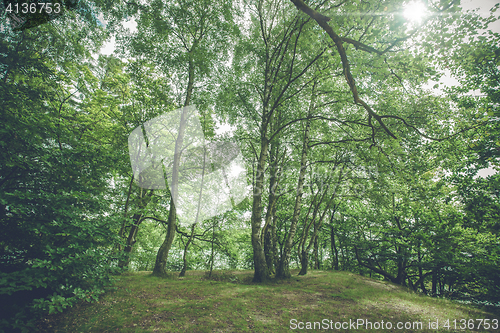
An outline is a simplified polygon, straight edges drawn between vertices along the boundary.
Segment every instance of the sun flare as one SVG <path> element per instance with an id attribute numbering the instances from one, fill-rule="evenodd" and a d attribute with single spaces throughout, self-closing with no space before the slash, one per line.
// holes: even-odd
<path id="1" fill-rule="evenodd" d="M 414 1 L 415 2 L 411 2 L 406 5 L 403 13 L 404 17 L 408 20 L 415 23 L 420 23 L 423 19 L 427 13 L 427 9 L 425 5 L 424 4 L 420 2 Z"/>

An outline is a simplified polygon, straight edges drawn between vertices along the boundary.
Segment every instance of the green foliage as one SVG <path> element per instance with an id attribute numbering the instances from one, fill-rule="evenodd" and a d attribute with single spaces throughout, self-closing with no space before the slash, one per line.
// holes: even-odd
<path id="1" fill-rule="evenodd" d="M 393 140 L 359 101 L 353 103 L 352 87 L 346 83 L 346 64 L 324 29 L 286 0 L 235 3 L 231 1 L 117 1 L 83 1 L 73 10 L 50 22 L 18 33 L 3 28 L 0 38 L 0 124 L 0 295 L 7 300 L 0 305 L 1 324 L 12 330 L 33 330 L 33 319 L 42 314 L 61 312 L 80 301 L 96 301 L 122 265 L 137 270 L 151 270 L 165 231 L 170 199 L 170 191 L 149 191 L 134 185 L 128 154 L 128 133 L 145 122 L 182 105 L 185 100 L 198 106 L 205 137 L 215 140 L 231 138 L 241 145 L 250 185 L 261 185 L 259 204 L 251 196 L 232 211 L 198 223 L 187 257 L 188 270 L 254 268 L 255 243 L 266 243 L 265 234 L 251 239 L 249 212 L 253 211 L 254 234 L 266 216 L 271 237 L 265 247 L 272 267 L 282 255 L 291 232 L 291 264 L 300 264 L 295 255 L 317 235 L 319 261 L 340 269 L 388 280 L 428 294 L 493 302 L 499 302 L 500 176 L 477 177 L 479 169 L 499 167 L 500 34 L 492 31 L 477 33 L 497 20 L 461 11 L 458 4 L 444 1 L 428 5 L 433 13 L 422 27 L 403 19 L 403 1 L 371 1 L 315 2 L 317 11 L 332 18 L 328 24 L 341 38 L 358 93 L 399 139 Z M 170 270 L 180 270 L 190 229 L 180 227 L 166 266 Z M 430 80 L 437 80 L 448 70 L 461 84 L 437 92 L 423 87 Z M 112 33 L 116 33 L 117 53 L 128 60 L 102 55 L 91 57 Z M 243 282 L 236 273 L 214 273 L 212 281 Z M 235 133 L 216 136 L 218 122 L 233 124 Z M 298 195 L 299 170 L 305 162 L 304 194 Z M 137 31 L 126 31 L 120 24 L 131 17 L 137 22 Z M 298 217 L 293 232 L 291 216 Z"/>
<path id="2" fill-rule="evenodd" d="M 74 40 L 75 36 L 70 29 L 62 36 L 56 33 L 55 27 L 50 24 L 41 26 L 36 30 L 27 30 L 16 35 L 4 30 L 1 43 L 2 51 L 1 65 L 4 72 L 1 87 L 0 112 L 3 126 L 0 130 L 1 151 L 0 156 L 0 218 L 2 226 L 0 233 L 0 259 L 2 268 L 0 274 L 0 293 L 5 300 L 2 304 L 2 326 L 12 329 L 26 329 L 39 314 L 50 312 L 58 312 L 82 299 L 94 301 L 110 282 L 110 274 L 116 272 L 112 263 L 116 256 L 110 249 L 119 241 L 115 233 L 121 219 L 108 212 L 111 202 L 106 194 L 111 174 L 108 166 L 113 164 L 117 156 L 112 149 L 112 142 L 109 138 L 114 125 L 103 117 L 102 111 L 93 108 L 90 101 L 105 97 L 99 101 L 102 106 L 106 105 L 105 95 L 96 89 L 96 81 L 85 60 L 92 44 L 88 44 L 83 54 L 78 54 L 78 43 L 85 43 L 86 39 Z M 75 47 L 74 53 L 61 54 L 72 41 Z M 99 38 L 95 37 L 94 42 L 99 43 Z"/>

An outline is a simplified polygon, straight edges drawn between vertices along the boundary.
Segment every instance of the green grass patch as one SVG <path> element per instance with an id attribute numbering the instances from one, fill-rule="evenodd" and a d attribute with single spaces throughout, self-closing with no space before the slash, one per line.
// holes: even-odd
<path id="1" fill-rule="evenodd" d="M 475 328 L 480 323 L 475 319 L 490 319 L 490 326 L 496 315 L 471 307 L 457 304 L 449 301 L 422 296 L 396 285 L 359 276 L 348 272 L 310 271 L 306 276 L 294 277 L 285 281 L 274 281 L 264 284 L 255 284 L 251 282 L 253 272 L 249 271 L 213 272 L 211 278 L 203 272 L 190 272 L 183 278 L 174 277 L 163 279 L 151 276 L 146 272 L 124 274 L 117 279 L 114 286 L 95 304 L 81 303 L 62 314 L 48 316 L 39 322 L 39 332 L 288 332 L 296 325 L 296 331 L 321 331 L 325 328 L 335 328 L 335 323 L 352 323 L 362 319 L 364 324 L 356 327 L 359 332 L 375 331 L 366 327 L 366 322 L 387 324 L 379 332 L 494 332 L 499 330 L 490 329 L 460 330 L 460 319 L 475 320 Z M 399 322 L 414 327 L 398 330 L 395 326 Z M 429 328 L 429 323 L 439 321 L 439 330 Z M 316 321 L 316 329 L 300 330 L 299 325 L 313 328 Z M 448 329 L 443 326 L 447 319 L 450 325 Z M 349 331 L 345 327 L 333 331 Z M 389 321 L 393 329 L 386 328 Z M 452 326 L 456 319 L 457 329 Z"/>

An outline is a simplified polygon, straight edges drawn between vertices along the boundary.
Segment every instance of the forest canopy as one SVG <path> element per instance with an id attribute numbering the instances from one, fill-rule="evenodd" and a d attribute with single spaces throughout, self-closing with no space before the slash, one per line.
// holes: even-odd
<path id="1" fill-rule="evenodd" d="M 60 13 L 22 13 L 22 1 L 4 1 L 0 23 L 0 284 L 2 325 L 19 329 L 38 314 L 60 312 L 82 300 L 97 300 L 115 275 L 127 270 L 147 270 L 160 277 L 189 274 L 187 270 L 253 269 L 255 282 L 291 278 L 291 268 L 299 268 L 302 276 L 310 269 L 345 270 L 393 282 L 428 295 L 492 304 L 500 303 L 500 70 L 500 34 L 491 27 L 497 25 L 499 4 L 489 3 L 487 16 L 463 8 L 459 0 L 402 1 L 398 0 L 295 0 L 57 1 L 64 10 Z M 134 129 L 150 153 L 168 144 L 147 134 L 149 121 L 195 108 L 201 134 L 181 124 L 171 132 L 171 154 L 157 162 L 155 179 L 168 180 L 163 187 L 141 186 L 141 175 L 131 161 L 129 138 Z M 212 186 L 229 184 L 233 174 L 224 170 L 237 155 L 243 180 L 242 200 L 227 199 L 224 208 L 212 214 L 209 203 L 199 204 L 209 175 L 221 171 Z M 197 189 L 181 208 L 178 199 L 188 188 Z M 113 42 L 114 51 L 104 55 L 100 50 Z M 222 192 L 204 195 L 215 202 Z M 182 216 L 193 217 L 182 224 Z"/>

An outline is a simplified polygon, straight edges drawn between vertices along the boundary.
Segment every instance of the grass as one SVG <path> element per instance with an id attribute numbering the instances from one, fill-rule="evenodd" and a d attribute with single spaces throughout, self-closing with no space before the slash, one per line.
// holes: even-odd
<path id="1" fill-rule="evenodd" d="M 288 280 L 257 284 L 251 282 L 253 271 L 216 272 L 212 278 L 208 279 L 205 272 L 190 272 L 183 278 L 162 279 L 150 276 L 150 272 L 128 273 L 120 276 L 113 287 L 96 303 L 82 303 L 61 314 L 48 316 L 39 321 L 39 332 L 236 332 L 252 332 L 327 331 L 345 332 L 350 329 L 335 329 L 335 322 L 355 322 L 359 319 L 372 322 L 372 328 L 384 321 L 384 329 L 373 330 L 363 324 L 356 328 L 356 332 L 471 332 L 496 332 L 500 330 L 471 329 L 459 330 L 461 319 L 474 320 L 475 329 L 479 323 L 478 319 L 490 318 L 490 325 L 497 316 L 471 307 L 444 300 L 419 295 L 399 286 L 346 272 L 312 271 L 305 276 L 294 276 Z M 307 329 L 307 321 L 314 328 L 314 322 L 328 325 L 328 329 Z M 398 322 L 407 323 L 407 328 L 398 330 L 396 326 Z M 439 330 L 429 328 L 429 322 L 439 323 Z M 449 319 L 449 330 L 442 326 Z M 305 329 L 299 329 L 299 322 L 303 323 Z M 392 329 L 387 328 L 389 322 L 393 325 Z M 453 329 L 456 318 L 457 329 Z"/>

